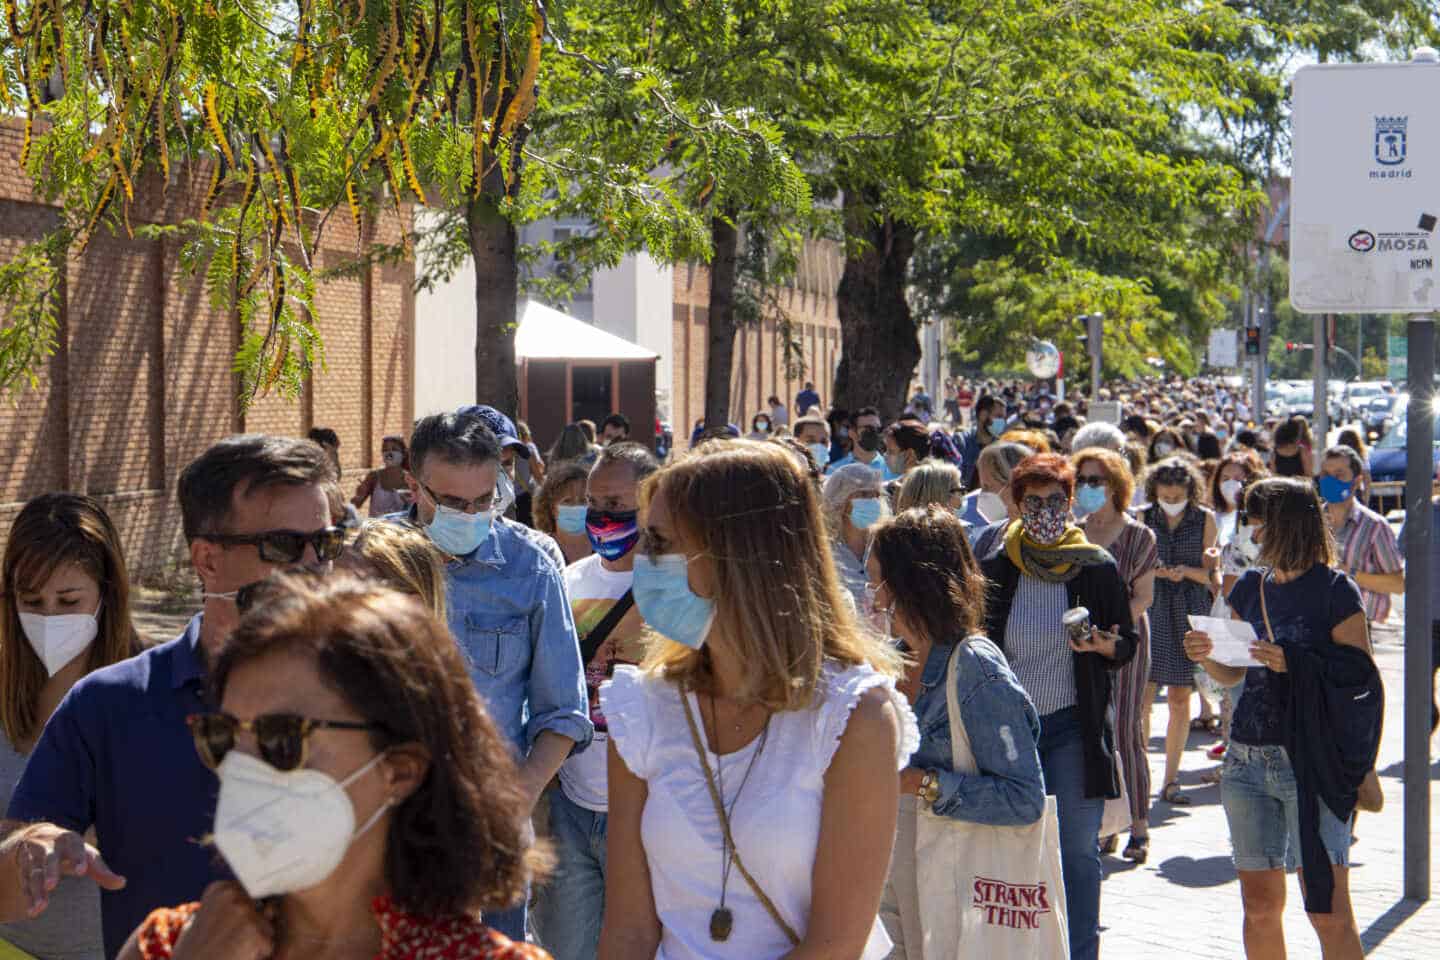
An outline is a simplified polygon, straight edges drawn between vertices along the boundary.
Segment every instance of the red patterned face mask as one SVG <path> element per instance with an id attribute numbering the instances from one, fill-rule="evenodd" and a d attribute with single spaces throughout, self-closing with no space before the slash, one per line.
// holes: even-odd
<path id="1" fill-rule="evenodd" d="M 586 514 L 586 533 L 594 552 L 606 560 L 615 561 L 625 556 L 638 543 L 638 511 L 610 512 L 591 509 Z"/>

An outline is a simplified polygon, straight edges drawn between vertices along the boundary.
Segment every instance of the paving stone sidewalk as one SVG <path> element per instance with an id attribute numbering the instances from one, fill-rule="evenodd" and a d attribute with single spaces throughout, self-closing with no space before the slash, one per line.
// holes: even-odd
<path id="1" fill-rule="evenodd" d="M 1218 786 L 1202 784 L 1201 774 L 1217 766 L 1203 754 L 1215 738 L 1193 734 L 1183 762 L 1181 781 L 1195 803 L 1177 808 L 1157 801 L 1152 811 L 1150 861 L 1141 868 L 1117 857 L 1107 857 L 1102 900 L 1102 956 L 1108 960 L 1226 960 L 1243 957 L 1239 884 L 1229 856 L 1229 839 Z M 1384 960 L 1437 960 L 1440 956 L 1440 761 L 1431 764 L 1432 823 L 1431 855 L 1435 899 L 1424 904 L 1403 900 L 1403 723 L 1402 718 L 1403 654 L 1397 610 L 1391 623 L 1376 630 L 1376 656 L 1386 683 L 1387 719 L 1378 768 L 1386 797 L 1385 809 L 1378 815 L 1361 814 L 1355 827 L 1359 840 L 1353 852 L 1352 897 L 1367 956 Z M 1289 884 L 1285 921 L 1286 940 L 1290 958 L 1319 958 L 1319 946 L 1304 913 L 1296 880 Z M 1156 785 L 1163 770 L 1163 738 L 1166 722 L 1166 708 L 1157 703 L 1152 716 L 1151 765 Z M 1440 757 L 1440 745 L 1431 754 Z"/>

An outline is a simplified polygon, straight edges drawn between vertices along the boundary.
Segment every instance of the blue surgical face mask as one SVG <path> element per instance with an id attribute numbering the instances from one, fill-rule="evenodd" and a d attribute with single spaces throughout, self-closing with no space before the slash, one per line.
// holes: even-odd
<path id="1" fill-rule="evenodd" d="M 465 556 L 475 551 L 490 533 L 492 514 L 489 510 L 470 514 L 437 504 L 433 520 L 424 528 L 432 541 L 443 551 L 453 556 Z"/>
<path id="2" fill-rule="evenodd" d="M 557 510 L 557 528 L 567 534 L 577 535 L 585 532 L 587 506 L 583 504 L 561 504 Z"/>
<path id="3" fill-rule="evenodd" d="M 859 529 L 867 529 L 879 521 L 882 515 L 881 501 L 877 498 L 858 498 L 850 502 L 850 519 L 852 524 Z"/>
<path id="4" fill-rule="evenodd" d="M 698 596 L 690 589 L 688 581 L 688 559 L 682 554 L 667 554 L 654 557 L 637 553 L 634 564 L 632 588 L 635 604 L 645 623 L 673 641 L 693 649 L 702 648 L 715 616 L 715 602 Z"/>
<path id="5" fill-rule="evenodd" d="M 1339 504 L 1345 502 L 1351 497 L 1354 486 L 1353 482 L 1346 482 L 1329 475 L 1321 475 L 1319 482 L 1320 495 L 1329 504 Z"/>
<path id="6" fill-rule="evenodd" d="M 817 463 L 822 469 L 828 465 L 829 459 L 829 445 L 818 443 L 807 445 L 807 448 Z"/>
<path id="7" fill-rule="evenodd" d="M 1108 497 L 1108 491 L 1103 487 L 1085 485 L 1080 487 L 1076 494 L 1075 501 L 1075 513 L 1079 516 L 1085 516 L 1093 513 L 1104 507 Z"/>

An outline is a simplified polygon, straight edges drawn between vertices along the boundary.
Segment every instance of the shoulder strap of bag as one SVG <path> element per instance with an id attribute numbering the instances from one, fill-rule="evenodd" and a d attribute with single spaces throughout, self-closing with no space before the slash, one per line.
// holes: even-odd
<path id="1" fill-rule="evenodd" d="M 1268 640 L 1271 644 L 1276 644 L 1275 638 L 1268 615 L 1268 611 L 1265 598 L 1265 575 L 1263 571 L 1260 574 L 1259 591 L 1259 595 L 1263 621 L 1266 629 Z"/>
<path id="2" fill-rule="evenodd" d="M 694 747 L 706 780 L 707 786 L 723 833 L 724 841 L 730 851 L 731 861 L 762 905 L 781 929 L 792 944 L 798 946 L 802 941 L 790 925 L 785 921 L 772 901 L 744 865 L 733 839 L 729 820 L 706 754 L 686 691 L 682 687 L 679 692 Z"/>
<path id="3" fill-rule="evenodd" d="M 633 590 L 627 590 L 615 603 L 597 625 L 585 635 L 581 642 L 581 666 L 588 666 L 604 642 L 634 604 Z"/>
<path id="4" fill-rule="evenodd" d="M 947 709 L 952 743 L 952 767 L 958 773 L 976 773 L 978 768 L 961 715 L 958 693 L 958 662 L 962 652 L 961 647 L 965 640 L 957 643 L 948 663 L 946 678 Z"/>

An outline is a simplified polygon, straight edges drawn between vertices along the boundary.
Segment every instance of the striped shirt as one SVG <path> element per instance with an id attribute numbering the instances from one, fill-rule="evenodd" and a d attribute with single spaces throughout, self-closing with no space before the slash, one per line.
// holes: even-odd
<path id="1" fill-rule="evenodd" d="M 1077 704 L 1074 673 L 1074 660 L 1065 635 L 1062 619 L 1068 607 L 1067 584 L 1046 582 L 1032 576 L 1021 575 L 1005 630 L 1005 653 L 1017 678 L 1042 717 Z"/>
<path id="2" fill-rule="evenodd" d="M 1339 567 L 1347 571 L 1352 570 L 1362 573 L 1395 573 L 1403 570 L 1403 560 L 1395 534 L 1387 522 L 1377 513 L 1358 503 L 1353 503 L 1343 526 L 1333 532 L 1339 549 Z M 1373 623 L 1383 622 L 1389 616 L 1392 598 L 1387 594 L 1374 592 L 1361 588 L 1361 594 L 1367 619 Z"/>

